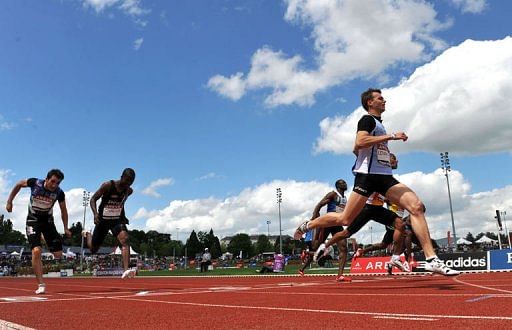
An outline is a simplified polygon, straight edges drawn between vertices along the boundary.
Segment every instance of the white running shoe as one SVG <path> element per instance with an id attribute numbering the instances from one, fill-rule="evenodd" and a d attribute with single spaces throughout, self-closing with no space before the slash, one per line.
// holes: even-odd
<path id="1" fill-rule="evenodd" d="M 45 284 L 43 283 L 44 284 L 40 284 L 39 283 L 38 288 L 35 292 L 35 294 L 44 294 L 45 292 Z"/>
<path id="2" fill-rule="evenodd" d="M 308 231 L 307 224 L 309 223 L 309 219 L 308 221 L 303 222 L 296 230 L 294 234 L 294 240 L 299 240 L 301 239 L 303 234 L 304 234 Z"/>
<path id="3" fill-rule="evenodd" d="M 135 270 L 131 269 L 127 269 L 129 270 L 124 271 L 124 273 L 123 273 L 121 278 L 124 279 L 128 278 L 132 278 L 135 277 Z"/>
<path id="4" fill-rule="evenodd" d="M 402 263 L 400 259 L 391 259 L 390 263 L 391 265 L 396 267 L 400 269 L 401 271 L 406 272 L 410 272 L 410 270 L 407 265 Z"/>
<path id="5" fill-rule="evenodd" d="M 445 265 L 443 261 L 436 257 L 430 262 L 425 261 L 425 270 L 447 276 L 453 276 L 458 275 L 461 273 L 459 271 L 452 269 Z"/>

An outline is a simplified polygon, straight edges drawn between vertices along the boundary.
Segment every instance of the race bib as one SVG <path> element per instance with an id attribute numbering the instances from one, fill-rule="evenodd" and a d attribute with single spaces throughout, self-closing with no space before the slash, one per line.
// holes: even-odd
<path id="1" fill-rule="evenodd" d="M 122 206 L 120 205 L 107 205 L 103 210 L 103 217 L 106 218 L 118 218 L 121 216 L 122 210 Z"/>
<path id="2" fill-rule="evenodd" d="M 378 162 L 385 165 L 389 165 L 390 163 L 390 153 L 388 148 L 386 144 L 378 144 L 377 147 L 377 158 Z"/>
<path id="3" fill-rule="evenodd" d="M 36 196 L 33 198 L 32 205 L 33 209 L 40 211 L 45 211 L 50 210 L 53 204 L 53 200 L 49 198 L 42 196 Z"/>

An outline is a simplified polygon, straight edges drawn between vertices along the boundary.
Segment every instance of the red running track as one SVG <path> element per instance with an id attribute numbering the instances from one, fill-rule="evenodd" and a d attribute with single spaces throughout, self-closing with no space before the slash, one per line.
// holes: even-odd
<path id="1" fill-rule="evenodd" d="M 36 286 L 34 278 L 0 278 L 0 329 L 6 328 L 8 323 L 15 328 L 56 329 L 87 329 L 99 327 L 109 329 L 202 329 L 206 328 L 221 329 L 294 329 L 303 328 L 318 329 L 347 327 L 352 328 L 382 328 L 386 327 L 472 329 L 512 329 L 512 273 L 484 273 L 480 274 L 463 274 L 456 277 L 431 276 L 355 276 L 352 283 L 336 283 L 333 277 L 260 276 L 256 277 L 200 277 L 196 278 L 168 277 L 151 278 L 143 277 L 127 280 L 112 278 L 77 278 L 47 279 L 47 294 L 37 297 L 33 292 Z"/>

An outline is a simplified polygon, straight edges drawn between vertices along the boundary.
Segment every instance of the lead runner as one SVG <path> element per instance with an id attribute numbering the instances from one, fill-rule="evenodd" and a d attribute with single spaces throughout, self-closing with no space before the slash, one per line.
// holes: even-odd
<path id="1" fill-rule="evenodd" d="M 122 247 L 122 257 L 124 271 L 121 278 L 134 277 L 135 271 L 129 268 L 130 249 L 128 231 L 127 227 L 128 221 L 125 215 L 124 204 L 128 197 L 133 193 L 133 189 L 130 187 L 133 183 L 135 179 L 135 171 L 129 167 L 123 170 L 120 180 L 111 180 L 102 184 L 91 198 L 90 206 L 94 215 L 94 219 L 95 227 L 93 233 L 85 232 L 88 247 L 92 254 L 96 253 L 106 236 L 109 230 L 118 240 Z M 101 202 L 98 210 L 96 202 L 101 197 Z"/>
<path id="2" fill-rule="evenodd" d="M 459 271 L 454 270 L 445 265 L 443 261 L 438 258 L 433 248 L 428 227 L 424 213 L 424 205 L 413 190 L 393 178 L 390 160 L 390 153 L 388 147 L 388 141 L 393 140 L 407 141 L 408 137 L 405 132 L 399 132 L 388 135 L 382 122 L 381 116 L 385 109 L 386 102 L 380 89 L 369 89 L 361 94 L 361 104 L 368 113 L 361 118 L 358 123 L 354 152 L 358 155 L 354 166 L 355 180 L 354 187 L 343 213 L 329 213 L 310 221 L 303 222 L 296 230 L 293 238 L 298 239 L 308 230 L 338 225 L 349 226 L 363 208 L 369 196 L 374 192 L 380 193 L 393 203 L 400 205 L 409 212 L 413 230 L 422 245 L 426 259 L 425 270 L 449 276 L 458 275 Z"/>

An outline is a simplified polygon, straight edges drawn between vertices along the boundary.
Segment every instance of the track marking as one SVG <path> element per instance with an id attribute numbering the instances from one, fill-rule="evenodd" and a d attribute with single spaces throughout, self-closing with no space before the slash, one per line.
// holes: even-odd
<path id="1" fill-rule="evenodd" d="M 396 319 L 403 320 L 426 321 L 437 321 L 438 319 L 429 318 L 419 317 L 404 317 L 386 316 L 374 316 L 375 319 Z"/>
<path id="2" fill-rule="evenodd" d="M 485 295 L 483 296 L 482 296 L 471 299 L 466 300 L 466 302 L 473 302 L 489 299 L 489 298 L 493 298 L 496 296 L 492 295 Z"/>
<path id="3" fill-rule="evenodd" d="M 377 312 L 353 311 L 330 310 L 308 309 L 296 308 L 276 307 L 258 306 L 236 305 L 212 304 L 203 303 L 181 302 L 166 301 L 142 299 L 143 298 L 115 297 L 109 297 L 106 299 L 119 300 L 125 300 L 156 303 L 176 305 L 222 308 L 235 309 L 266 310 L 277 311 L 286 311 L 304 313 L 302 312 L 348 315 L 386 316 L 389 317 L 417 317 L 451 319 L 491 320 L 512 321 L 512 317 L 499 316 L 467 315 L 432 315 L 410 314 L 385 313 Z"/>
<path id="4" fill-rule="evenodd" d="M 44 297 L 26 296 L 17 296 L 13 297 L 4 297 L 0 298 L 0 300 L 2 300 L 10 302 L 32 301 L 39 301 L 46 300 L 48 299 Z"/>
<path id="5" fill-rule="evenodd" d="M 149 291 L 139 291 L 141 292 L 137 292 L 135 295 L 139 296 L 144 295 L 146 295 L 150 293 Z"/>
<path id="6" fill-rule="evenodd" d="M 453 279 L 454 281 L 464 285 L 475 287 L 483 289 L 491 290 L 492 291 L 497 291 L 512 294 L 512 291 L 494 288 L 486 286 L 469 283 L 458 279 L 458 277 L 454 277 Z"/>
<path id="7" fill-rule="evenodd" d="M 8 321 L 0 319 L 0 329 L 4 330 L 35 330 L 32 328 L 28 327 Z"/>

